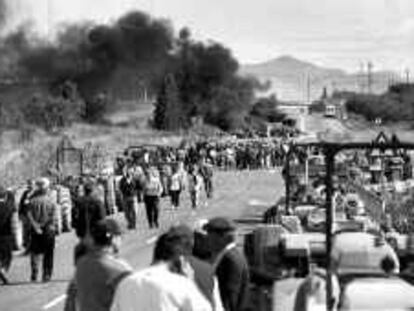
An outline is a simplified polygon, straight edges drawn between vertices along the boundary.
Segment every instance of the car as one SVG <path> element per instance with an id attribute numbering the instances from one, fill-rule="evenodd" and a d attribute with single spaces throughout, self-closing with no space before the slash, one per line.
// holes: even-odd
<path id="1" fill-rule="evenodd" d="M 398 277 L 375 276 L 377 277 L 358 277 L 345 284 L 342 284 L 343 288 L 338 309 L 339 311 L 358 310 L 378 310 L 382 311 L 403 310 L 414 310 L 414 286 Z"/>
<path id="2" fill-rule="evenodd" d="M 393 273 L 399 273 L 399 260 L 395 251 L 387 241 L 380 236 L 379 236 L 366 232 L 340 232 L 334 236 L 331 257 L 332 262 L 337 274 L 341 276 L 349 274 L 355 275 L 361 273 L 361 274 L 374 273 L 381 274 L 385 272 L 382 269 L 382 260 L 388 256 L 394 263 Z"/>

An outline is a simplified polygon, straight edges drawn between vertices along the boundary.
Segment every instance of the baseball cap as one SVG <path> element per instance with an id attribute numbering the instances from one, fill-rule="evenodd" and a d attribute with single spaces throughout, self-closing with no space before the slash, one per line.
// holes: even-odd
<path id="1" fill-rule="evenodd" d="M 211 219 L 204 225 L 203 229 L 207 231 L 208 232 L 223 232 L 234 231 L 236 228 L 234 222 L 227 218 L 223 217 L 216 217 Z"/>
<path id="2" fill-rule="evenodd" d="M 94 227 L 94 230 L 92 230 L 92 235 L 95 236 L 109 236 L 122 235 L 124 232 L 120 224 L 116 219 L 110 218 L 103 218 L 105 219 L 99 221 Z"/>

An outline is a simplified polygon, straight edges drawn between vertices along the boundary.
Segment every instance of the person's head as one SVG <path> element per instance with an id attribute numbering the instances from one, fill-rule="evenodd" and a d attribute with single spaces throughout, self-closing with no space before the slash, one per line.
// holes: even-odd
<path id="1" fill-rule="evenodd" d="M 234 223 L 230 220 L 226 218 L 222 217 L 217 217 L 209 220 L 207 224 L 203 228 L 207 233 L 209 243 L 210 247 L 213 252 L 218 252 L 225 248 L 229 244 L 235 241 L 235 233 L 236 227 Z"/>
<path id="2" fill-rule="evenodd" d="M 183 251 L 183 255 L 187 256 L 192 254 L 194 246 L 194 232 L 186 225 L 178 225 L 171 227 L 167 233 L 173 240 L 177 239 L 177 243 L 179 243 L 181 247 L 180 249 Z"/>
<path id="3" fill-rule="evenodd" d="M 33 190 L 35 187 L 35 183 L 33 179 L 28 179 L 27 182 L 27 186 L 28 190 Z"/>
<path id="4" fill-rule="evenodd" d="M 156 242 L 154 249 L 153 256 L 153 264 L 163 263 L 167 264 L 170 271 L 176 273 L 185 274 L 184 268 L 187 263 L 184 254 L 182 243 L 180 238 L 169 232 L 167 232 L 161 235 L 160 235 Z"/>
<path id="5" fill-rule="evenodd" d="M 0 197 L 3 198 L 7 196 L 7 189 L 2 185 L 0 185 Z"/>
<path id="6" fill-rule="evenodd" d="M 89 195 L 93 193 L 95 187 L 94 186 L 93 182 L 89 181 L 85 183 L 83 187 L 84 195 Z"/>
<path id="7" fill-rule="evenodd" d="M 135 170 L 134 166 L 130 166 L 126 171 L 126 176 L 129 177 L 130 177 L 134 176 L 135 172 Z"/>
<path id="8" fill-rule="evenodd" d="M 393 273 L 396 267 L 396 265 L 394 261 L 390 256 L 386 256 L 381 260 L 381 264 L 380 265 L 383 272 L 384 270 L 384 273 L 389 274 Z"/>
<path id="9" fill-rule="evenodd" d="M 48 178 L 41 178 L 36 181 L 36 186 L 37 190 L 41 193 L 45 193 L 49 190 L 50 186 L 50 182 Z"/>
<path id="10" fill-rule="evenodd" d="M 95 246 L 99 248 L 112 248 L 116 254 L 119 251 L 121 244 L 121 239 L 123 232 L 122 228 L 118 221 L 112 218 L 105 218 L 100 221 L 92 228 L 91 233 Z"/>

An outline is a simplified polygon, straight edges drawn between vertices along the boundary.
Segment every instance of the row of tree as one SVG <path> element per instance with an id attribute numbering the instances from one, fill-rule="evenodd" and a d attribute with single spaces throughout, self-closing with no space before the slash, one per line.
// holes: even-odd
<path id="1" fill-rule="evenodd" d="M 367 94 L 360 94 L 349 92 L 342 92 L 334 94 L 334 96 L 340 96 L 347 99 L 347 111 L 364 116 L 368 120 L 372 121 L 379 118 L 386 122 L 409 121 L 414 121 L 414 84 L 397 84 L 389 87 L 388 91 L 381 95 Z"/>

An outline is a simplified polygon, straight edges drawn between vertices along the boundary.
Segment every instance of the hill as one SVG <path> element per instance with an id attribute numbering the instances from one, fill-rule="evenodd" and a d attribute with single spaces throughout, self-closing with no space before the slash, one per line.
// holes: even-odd
<path id="1" fill-rule="evenodd" d="M 271 81 L 271 87 L 265 94 L 276 93 L 279 99 L 284 100 L 306 100 L 308 85 L 311 100 L 319 98 L 325 86 L 330 93 L 334 90 L 339 90 L 356 91 L 367 90 L 367 76 L 359 73 L 348 73 L 340 69 L 332 68 L 326 68 L 304 61 L 295 58 L 291 56 L 282 56 L 262 63 L 254 64 L 248 64 L 241 66 L 240 74 L 256 76 L 260 81 Z M 390 72 L 374 72 L 372 76 L 372 89 L 374 93 L 381 93 L 387 90 L 390 77 L 395 77 L 397 74 Z"/>

